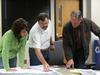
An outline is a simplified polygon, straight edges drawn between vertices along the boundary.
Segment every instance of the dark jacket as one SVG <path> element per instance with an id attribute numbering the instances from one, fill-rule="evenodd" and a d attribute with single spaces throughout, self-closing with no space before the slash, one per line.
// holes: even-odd
<path id="1" fill-rule="evenodd" d="M 85 60 L 86 60 L 89 54 L 89 45 L 91 38 L 91 32 L 92 32 L 97 36 L 100 38 L 100 29 L 95 23 L 90 20 L 86 19 L 83 18 L 83 19 L 80 24 L 80 26 L 81 30 L 80 28 L 81 32 L 80 30 L 81 35 L 83 50 L 84 48 Z M 72 32 L 73 34 L 72 30 L 73 28 L 71 22 L 69 22 L 66 24 L 65 25 L 63 29 L 63 45 L 65 56 L 67 60 L 72 59 L 73 59 L 73 50 L 75 50 L 74 47 L 74 43 L 72 42 L 74 42 L 72 38 Z"/>

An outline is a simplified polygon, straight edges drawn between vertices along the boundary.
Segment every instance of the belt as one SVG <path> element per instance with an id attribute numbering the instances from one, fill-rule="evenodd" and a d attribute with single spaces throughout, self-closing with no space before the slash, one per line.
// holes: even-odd
<path id="1" fill-rule="evenodd" d="M 45 49 L 41 49 L 41 51 L 48 51 L 50 47 L 49 47 Z M 29 49 L 33 49 L 35 48 L 31 48 Z"/>
<path id="2" fill-rule="evenodd" d="M 48 48 L 44 49 L 41 49 L 41 51 L 46 51 L 50 49 Z"/>

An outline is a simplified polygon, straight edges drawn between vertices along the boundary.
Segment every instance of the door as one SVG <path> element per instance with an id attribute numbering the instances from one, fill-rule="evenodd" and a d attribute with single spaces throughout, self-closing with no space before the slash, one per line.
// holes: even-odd
<path id="1" fill-rule="evenodd" d="M 57 39 L 63 38 L 62 37 L 62 33 L 64 24 L 69 21 L 70 17 L 70 13 L 74 10 L 79 10 L 80 6 L 79 4 L 79 0 L 56 0 L 56 35 Z"/>

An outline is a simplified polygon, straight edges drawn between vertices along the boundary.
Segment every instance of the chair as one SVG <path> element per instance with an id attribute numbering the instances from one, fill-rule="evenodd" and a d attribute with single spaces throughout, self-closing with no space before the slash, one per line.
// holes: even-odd
<path id="1" fill-rule="evenodd" d="M 63 51 L 62 40 L 59 40 L 54 42 L 55 50 L 54 51 L 50 51 L 50 59 L 49 64 L 52 65 L 63 65 L 64 64 L 63 61 L 64 52 Z"/>

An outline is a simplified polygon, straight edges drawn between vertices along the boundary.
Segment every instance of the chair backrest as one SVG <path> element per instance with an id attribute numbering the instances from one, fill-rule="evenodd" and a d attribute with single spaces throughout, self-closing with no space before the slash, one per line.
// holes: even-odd
<path id="1" fill-rule="evenodd" d="M 63 53 L 64 55 L 63 49 L 62 40 L 57 40 L 59 41 L 55 41 L 54 46 L 55 44 L 55 50 L 54 51 L 50 51 L 50 59 L 49 64 L 54 65 L 63 65 Z"/>
<path id="2" fill-rule="evenodd" d="M 96 65 L 95 65 L 94 69 L 96 69 L 100 70 L 100 40 L 94 40 L 93 49 L 93 59 Z"/>

